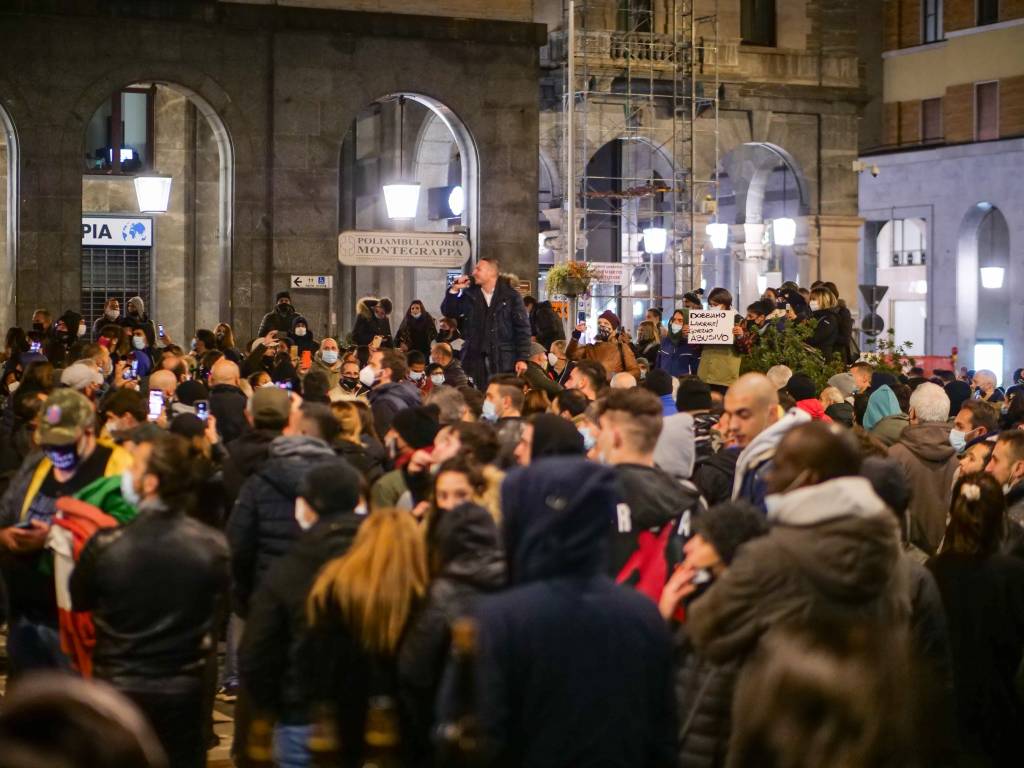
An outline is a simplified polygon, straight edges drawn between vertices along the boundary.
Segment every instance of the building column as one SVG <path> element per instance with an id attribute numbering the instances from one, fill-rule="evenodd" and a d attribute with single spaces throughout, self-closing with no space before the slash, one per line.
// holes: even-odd
<path id="1" fill-rule="evenodd" d="M 852 309 L 857 306 L 858 288 L 858 261 L 862 228 L 865 220 L 858 216 L 817 216 L 817 224 L 820 273 L 817 279 L 834 282 L 838 289 L 840 295 Z M 805 285 L 810 282 L 801 274 L 801 280 Z"/>
<path id="2" fill-rule="evenodd" d="M 765 252 L 763 241 L 765 225 L 761 223 L 733 225 L 730 228 L 730 236 L 732 255 L 739 268 L 739 294 L 734 303 L 734 307 L 737 311 L 760 298 L 757 278 L 763 271 Z"/>

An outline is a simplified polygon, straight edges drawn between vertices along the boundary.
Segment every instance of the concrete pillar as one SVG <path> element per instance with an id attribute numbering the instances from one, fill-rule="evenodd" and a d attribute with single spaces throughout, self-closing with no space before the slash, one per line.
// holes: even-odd
<path id="1" fill-rule="evenodd" d="M 760 298 L 760 293 L 758 287 L 757 278 L 763 271 L 765 255 L 765 248 L 762 241 L 765 226 L 762 222 L 730 226 L 731 250 L 739 271 L 738 295 L 733 303 L 737 311 Z"/>
<path id="2" fill-rule="evenodd" d="M 858 292 L 858 260 L 861 233 L 864 219 L 858 216 L 818 216 L 817 220 L 820 273 L 818 279 L 834 282 L 837 286 L 841 297 L 846 300 L 851 307 L 856 306 Z M 808 282 L 801 273 L 801 279 L 806 285 Z"/>

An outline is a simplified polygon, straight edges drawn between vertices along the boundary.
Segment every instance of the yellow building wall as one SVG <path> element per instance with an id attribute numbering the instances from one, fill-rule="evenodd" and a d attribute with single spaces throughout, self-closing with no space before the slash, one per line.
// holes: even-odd
<path id="1" fill-rule="evenodd" d="M 219 0 L 223 2 L 246 3 L 256 5 L 279 5 L 339 10 L 470 18 L 527 22 L 532 21 L 534 0 Z"/>

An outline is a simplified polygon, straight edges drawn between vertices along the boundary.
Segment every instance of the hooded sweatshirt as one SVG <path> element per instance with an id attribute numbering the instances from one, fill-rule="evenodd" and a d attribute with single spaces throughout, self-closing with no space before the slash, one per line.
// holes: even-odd
<path id="1" fill-rule="evenodd" d="M 690 480 L 694 470 L 695 452 L 695 420 L 689 413 L 677 413 L 663 419 L 662 430 L 655 447 L 654 456 L 655 464 L 677 480 Z"/>
<path id="2" fill-rule="evenodd" d="M 757 435 L 741 452 L 736 463 L 732 496 L 733 500 L 743 498 L 756 506 L 765 507 L 766 486 L 765 474 L 777 447 L 786 433 L 794 427 L 811 421 L 811 416 L 804 410 L 793 408 L 781 419 Z"/>
<path id="3" fill-rule="evenodd" d="M 882 385 L 873 391 L 869 397 L 868 404 L 863 420 L 863 425 L 866 430 L 870 431 L 884 418 L 901 414 L 901 408 L 893 390 L 887 385 Z"/>
<path id="4" fill-rule="evenodd" d="M 821 421 L 828 423 L 832 423 L 832 418 L 827 415 L 821 401 L 815 398 L 801 400 L 796 402 L 795 407 L 807 413 L 811 416 L 812 420 Z"/>
<path id="5" fill-rule="evenodd" d="M 814 626 L 819 621 L 876 620 L 884 627 L 906 626 L 910 613 L 909 591 L 896 520 L 867 479 L 859 477 L 842 477 L 780 495 L 772 495 L 766 500 L 771 528 L 768 534 L 742 546 L 728 570 L 689 609 L 686 628 L 699 651 L 720 663 L 743 657 L 752 651 L 765 631 L 780 625 Z"/>
<path id="6" fill-rule="evenodd" d="M 483 599 L 478 612 L 480 656 L 478 670 L 479 721 L 496 765 L 565 766 L 661 766 L 675 763 L 675 711 L 671 665 L 671 641 L 667 627 L 649 599 L 618 587 L 606 576 L 608 527 L 614 519 L 622 492 L 614 470 L 576 457 L 551 457 L 511 471 L 502 487 L 503 536 L 509 560 L 512 589 Z M 453 690 L 450 686 L 442 693 L 442 718 L 453 711 Z"/>
<path id="7" fill-rule="evenodd" d="M 950 505 L 955 473 L 958 467 L 956 451 L 949 443 L 950 426 L 946 424 L 927 423 L 910 425 L 904 429 L 899 443 L 889 448 L 889 455 L 902 466 L 913 494 L 908 509 L 909 524 L 908 535 L 910 542 L 929 554 L 935 553 L 945 532 L 947 511 Z"/>

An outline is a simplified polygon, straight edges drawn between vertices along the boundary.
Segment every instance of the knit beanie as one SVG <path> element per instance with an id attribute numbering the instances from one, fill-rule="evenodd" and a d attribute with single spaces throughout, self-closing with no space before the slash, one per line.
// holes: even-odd
<path id="1" fill-rule="evenodd" d="M 585 455 L 583 438 L 576 426 L 570 421 L 554 414 L 543 413 L 534 417 L 531 422 L 533 426 L 533 436 L 531 452 L 531 460 L 536 460 L 544 457 L 570 455 Z"/>
<path id="2" fill-rule="evenodd" d="M 817 394 L 816 386 L 811 378 L 807 375 L 798 373 L 793 375 L 786 384 L 785 390 L 798 402 L 815 398 Z"/>
<path id="3" fill-rule="evenodd" d="M 621 324 L 619 317 L 615 313 L 610 310 L 606 310 L 598 316 L 598 320 L 605 319 L 611 324 L 614 330 L 618 330 Z"/>

